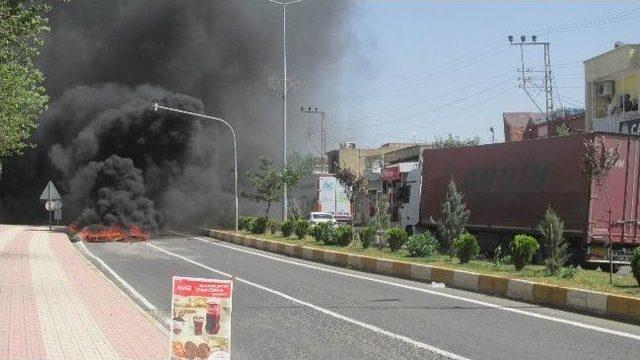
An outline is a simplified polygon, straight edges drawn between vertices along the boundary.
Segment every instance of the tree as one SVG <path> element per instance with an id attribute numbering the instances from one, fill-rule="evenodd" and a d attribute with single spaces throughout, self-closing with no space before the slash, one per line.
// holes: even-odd
<path id="1" fill-rule="evenodd" d="M 35 65 L 36 60 L 44 43 L 42 35 L 50 30 L 47 15 L 51 8 L 45 3 L 33 0 L 28 1 L 0 0 L 0 58 L 0 114 L 0 173 L 2 169 L 2 160 L 8 157 L 22 154 L 25 148 L 34 146 L 29 140 L 33 131 L 37 126 L 37 119 L 46 107 L 48 100 L 44 86 L 44 76 Z"/>
<path id="2" fill-rule="evenodd" d="M 447 138 L 437 137 L 431 145 L 432 148 L 457 148 L 469 146 L 475 146 L 480 144 L 480 138 L 477 136 L 472 138 L 464 139 L 460 139 L 459 137 L 455 137 L 451 134 L 448 134 Z"/>
<path id="3" fill-rule="evenodd" d="M 559 136 L 566 136 L 570 134 L 571 132 L 569 127 L 566 123 L 562 122 L 556 128 L 556 135 Z"/>
<path id="4" fill-rule="evenodd" d="M 243 195 L 254 201 L 261 202 L 266 202 L 267 205 L 264 216 L 268 218 L 272 202 L 277 202 L 282 197 L 282 186 L 283 182 L 280 172 L 275 169 L 272 161 L 268 157 L 264 156 L 260 158 L 260 164 L 257 172 L 250 171 L 247 173 L 253 189 L 253 193 L 243 193 Z"/>
<path id="5" fill-rule="evenodd" d="M 469 210 L 466 209 L 466 205 L 463 201 L 463 194 L 458 191 L 454 180 L 452 177 L 447 186 L 447 194 L 441 205 L 441 217 L 437 223 L 438 230 L 440 235 L 441 249 L 445 250 L 452 260 L 454 254 L 453 243 L 456 238 L 465 231 L 465 227 L 469 217 Z"/>
<path id="6" fill-rule="evenodd" d="M 608 148 L 602 138 L 598 142 L 595 138 L 585 140 L 584 147 L 582 169 L 583 173 L 591 180 L 595 181 L 597 185 L 602 186 L 604 183 L 609 172 L 617 162 L 619 158 L 619 146 L 612 148 Z"/>
<path id="7" fill-rule="evenodd" d="M 564 223 L 553 209 L 550 206 L 546 209 L 544 218 L 538 226 L 538 230 L 542 233 L 543 241 L 547 248 L 548 256 L 545 263 L 550 274 L 554 276 L 557 272 L 564 264 L 568 258 L 567 252 L 568 244 L 564 239 Z"/>
<path id="8" fill-rule="evenodd" d="M 349 201 L 351 208 L 355 210 L 355 203 L 358 198 L 363 195 L 367 194 L 367 182 L 365 176 L 361 175 L 357 175 L 354 171 L 348 168 L 338 167 L 334 175 L 338 181 L 343 187 L 346 196 Z"/>
<path id="9" fill-rule="evenodd" d="M 313 172 L 314 162 L 313 156 L 309 155 L 301 155 L 298 153 L 293 153 L 290 157 L 287 163 L 280 172 L 281 181 L 287 185 L 289 191 L 292 192 L 300 183 L 304 179 Z M 293 201 L 289 209 L 290 213 L 293 217 L 298 217 L 297 203 Z"/>

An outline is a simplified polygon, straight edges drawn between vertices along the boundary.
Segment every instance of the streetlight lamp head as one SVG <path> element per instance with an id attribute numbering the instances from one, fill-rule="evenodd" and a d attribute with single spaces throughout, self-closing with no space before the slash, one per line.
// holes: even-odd
<path id="1" fill-rule="evenodd" d="M 511 35 L 508 36 L 508 40 L 511 44 L 513 41 L 513 36 Z"/>
<path id="2" fill-rule="evenodd" d="M 157 113 L 159 105 L 157 104 L 159 103 L 155 102 L 153 104 L 154 111 L 156 111 Z"/>
<path id="3" fill-rule="evenodd" d="M 533 42 L 536 42 L 537 40 L 537 36 L 536 35 L 532 35 L 531 38 Z"/>
<path id="4" fill-rule="evenodd" d="M 526 41 L 526 37 L 525 35 L 521 35 L 520 38 L 521 42 L 525 42 Z"/>

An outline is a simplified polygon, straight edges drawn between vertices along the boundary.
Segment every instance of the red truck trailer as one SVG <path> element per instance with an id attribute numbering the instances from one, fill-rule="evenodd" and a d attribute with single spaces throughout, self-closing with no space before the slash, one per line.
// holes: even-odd
<path id="1" fill-rule="evenodd" d="M 468 230 L 478 235 L 482 248 L 490 252 L 499 244 L 506 245 L 516 233 L 526 233 L 539 236 L 536 229 L 543 217 L 547 206 L 551 206 L 565 222 L 565 236 L 569 241 L 573 261 L 588 267 L 603 266 L 608 252 L 606 246 L 611 243 L 614 263 L 621 264 L 627 262 L 634 247 L 640 243 L 640 173 L 640 136 L 604 133 L 579 133 L 567 136 L 458 148 L 424 150 L 420 178 L 421 186 L 411 186 L 421 189 L 419 196 L 405 196 L 407 203 L 402 207 L 419 209 L 419 216 L 404 215 L 405 219 L 418 219 L 417 227 L 433 228 L 440 217 L 440 206 L 445 196 L 448 180 L 454 179 L 470 212 Z M 606 148 L 619 148 L 619 160 L 609 172 L 603 187 L 599 187 L 582 172 L 585 140 L 593 138 L 604 141 Z M 419 206 L 410 206 L 411 199 L 419 199 Z"/>

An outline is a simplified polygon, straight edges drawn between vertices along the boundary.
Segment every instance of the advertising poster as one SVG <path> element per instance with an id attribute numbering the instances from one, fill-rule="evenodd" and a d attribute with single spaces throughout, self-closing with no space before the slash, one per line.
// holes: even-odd
<path id="1" fill-rule="evenodd" d="M 335 212 L 336 202 L 335 194 L 336 192 L 336 185 L 337 181 L 334 177 L 320 176 L 319 179 L 319 185 L 318 183 L 319 193 L 318 197 L 319 203 L 319 211 L 334 213 Z"/>
<path id="2" fill-rule="evenodd" d="M 172 296 L 172 311 L 173 317 L 171 325 L 171 359 L 175 360 L 192 359 L 221 360 L 230 358 L 230 343 L 232 291 L 232 280 L 220 280 L 185 277 L 173 277 Z"/>

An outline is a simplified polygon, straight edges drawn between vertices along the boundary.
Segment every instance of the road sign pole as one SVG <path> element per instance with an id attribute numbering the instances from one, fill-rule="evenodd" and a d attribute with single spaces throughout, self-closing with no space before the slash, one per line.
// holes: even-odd
<path id="1" fill-rule="evenodd" d="M 52 214 L 51 209 L 47 209 L 49 213 L 49 229 L 51 232 L 52 228 Z M 51 199 L 51 188 L 49 185 L 48 190 L 49 205 L 50 204 L 52 204 Z"/>

